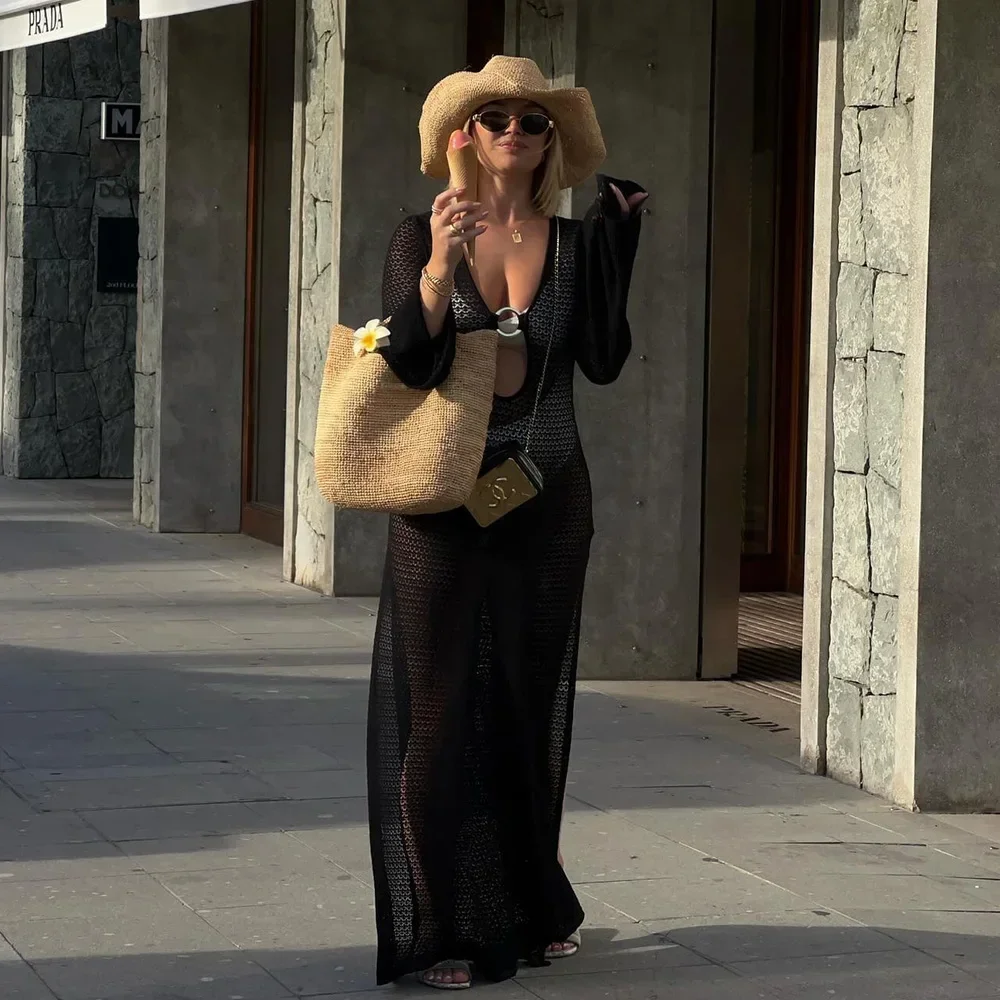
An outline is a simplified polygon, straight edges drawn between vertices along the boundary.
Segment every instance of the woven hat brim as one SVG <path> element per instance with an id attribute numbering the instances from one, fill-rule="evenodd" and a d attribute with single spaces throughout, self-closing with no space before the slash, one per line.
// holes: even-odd
<path id="1" fill-rule="evenodd" d="M 427 176 L 448 179 L 447 145 L 452 132 L 462 128 L 477 109 L 492 101 L 515 99 L 527 100 L 544 107 L 555 123 L 563 146 L 564 164 L 561 186 L 565 188 L 575 187 L 593 175 L 606 157 L 606 149 L 589 90 L 581 87 L 556 89 L 524 89 L 506 81 L 482 79 L 480 74 L 464 71 L 445 78 L 431 90 L 424 104 L 419 126 L 421 141 L 421 169 Z"/>

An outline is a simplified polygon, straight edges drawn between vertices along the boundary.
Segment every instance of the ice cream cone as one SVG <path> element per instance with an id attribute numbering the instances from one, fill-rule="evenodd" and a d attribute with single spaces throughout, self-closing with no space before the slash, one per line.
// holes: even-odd
<path id="1" fill-rule="evenodd" d="M 464 190 L 462 201 L 476 201 L 478 194 L 478 159 L 476 146 L 470 136 L 462 130 L 455 130 L 449 139 L 447 155 L 450 172 L 450 187 Z M 468 254 L 470 263 L 475 264 L 475 239 L 467 243 Z"/>

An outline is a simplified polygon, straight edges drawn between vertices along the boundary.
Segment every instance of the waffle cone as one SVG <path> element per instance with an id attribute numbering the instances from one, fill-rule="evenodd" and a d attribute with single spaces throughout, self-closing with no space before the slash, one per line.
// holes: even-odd
<path id="1" fill-rule="evenodd" d="M 465 190 L 461 200 L 474 201 L 478 199 L 478 171 L 479 167 L 477 149 L 474 143 L 470 142 L 459 148 L 454 148 L 450 141 L 447 156 L 450 174 L 449 187 Z M 475 239 L 467 243 L 470 264 L 475 262 Z"/>

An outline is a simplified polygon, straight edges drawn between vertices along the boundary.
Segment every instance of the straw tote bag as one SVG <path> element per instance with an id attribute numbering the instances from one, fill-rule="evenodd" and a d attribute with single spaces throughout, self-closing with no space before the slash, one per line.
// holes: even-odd
<path id="1" fill-rule="evenodd" d="M 315 472 L 321 494 L 331 503 L 348 508 L 413 515 L 444 512 L 463 506 L 473 492 L 482 465 L 493 402 L 497 349 L 497 331 L 485 330 L 457 335 L 455 359 L 447 379 L 437 388 L 427 391 L 405 387 L 377 352 L 354 353 L 355 331 L 339 324 L 332 329 L 320 397 L 315 448 Z"/>

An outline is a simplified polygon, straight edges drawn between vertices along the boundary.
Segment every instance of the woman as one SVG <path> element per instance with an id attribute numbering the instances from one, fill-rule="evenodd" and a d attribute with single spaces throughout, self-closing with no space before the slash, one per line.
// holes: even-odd
<path id="1" fill-rule="evenodd" d="M 581 606 L 593 525 L 590 483 L 572 408 L 574 367 L 596 384 L 615 381 L 631 348 L 625 304 L 639 233 L 638 206 L 646 195 L 636 185 L 599 178 L 600 195 L 583 223 L 554 217 L 560 192 L 589 178 L 604 157 L 604 145 L 588 93 L 583 89 L 552 90 L 531 60 L 496 56 L 480 73 L 457 72 L 434 87 L 425 104 L 420 125 L 425 173 L 447 178 L 447 146 L 453 130 L 465 128 L 479 151 L 478 199 L 471 201 L 459 189 L 442 192 L 429 213 L 404 220 L 392 239 L 385 266 L 383 296 L 391 336 L 383 354 L 399 378 L 414 388 L 429 389 L 446 381 L 459 335 L 490 327 L 512 335 L 500 340 L 488 449 L 515 442 L 529 452 L 545 481 L 539 495 L 483 530 L 465 509 L 437 515 L 392 518 L 374 654 L 369 722 L 369 801 L 379 947 L 377 976 L 380 984 L 414 971 L 426 986 L 458 990 L 471 986 L 471 967 L 492 981 L 514 976 L 520 959 L 538 964 L 577 951 L 583 912 L 561 865 L 559 833 L 569 753 Z M 474 265 L 467 251 L 475 240 Z"/>

